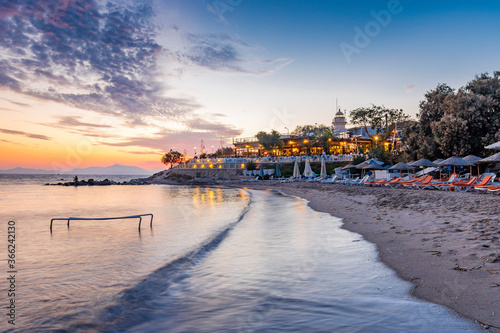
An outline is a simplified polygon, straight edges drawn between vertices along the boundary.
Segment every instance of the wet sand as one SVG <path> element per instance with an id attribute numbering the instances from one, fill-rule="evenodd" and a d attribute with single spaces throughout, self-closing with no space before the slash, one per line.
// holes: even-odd
<path id="1" fill-rule="evenodd" d="M 381 188 L 300 182 L 282 184 L 276 181 L 244 182 L 235 181 L 223 185 L 259 189 L 271 189 L 308 200 L 310 207 L 318 211 L 329 213 L 344 220 L 343 228 L 362 234 L 364 238 L 378 246 L 381 260 L 398 272 L 403 279 L 410 281 L 414 284 L 413 295 L 426 300 L 449 307 L 461 315 L 475 320 L 493 332 L 500 332 L 500 195 L 493 195 L 439 191 Z"/>

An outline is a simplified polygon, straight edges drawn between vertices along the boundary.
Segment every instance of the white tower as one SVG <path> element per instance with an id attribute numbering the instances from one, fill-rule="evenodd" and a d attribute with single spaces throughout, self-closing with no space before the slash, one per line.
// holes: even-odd
<path id="1" fill-rule="evenodd" d="M 337 108 L 338 112 L 336 113 L 334 118 L 332 122 L 334 129 L 337 132 L 341 132 L 346 130 L 346 126 L 347 122 L 346 122 L 344 114 L 340 109 L 341 108 Z"/>

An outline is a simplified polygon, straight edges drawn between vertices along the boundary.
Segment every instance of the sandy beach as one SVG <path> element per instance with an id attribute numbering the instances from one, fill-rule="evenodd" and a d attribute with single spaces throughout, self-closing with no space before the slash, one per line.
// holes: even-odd
<path id="1" fill-rule="evenodd" d="M 463 316 L 474 320 L 492 332 L 500 332 L 500 196 L 477 193 L 466 193 L 449 191 L 401 189 L 304 182 L 281 183 L 274 181 L 243 182 L 236 180 L 222 182 L 208 179 L 196 179 L 186 183 L 193 185 L 212 185 L 276 191 L 308 200 L 310 208 L 344 219 L 343 228 L 360 234 L 367 240 L 377 245 L 381 260 L 397 272 L 400 277 L 415 284 L 412 295 L 448 307 Z M 152 183 L 182 184 L 176 181 L 165 180 L 160 177 Z"/>
<path id="2" fill-rule="evenodd" d="M 500 216 L 500 196 L 469 193 L 364 187 L 302 182 L 288 183 L 283 184 L 275 181 L 264 181 L 252 183 L 235 182 L 230 185 L 253 189 L 281 191 L 286 194 L 300 197 L 308 200 L 311 208 L 321 212 L 327 212 L 344 220 L 344 228 L 361 234 L 364 238 L 378 246 L 381 260 L 398 272 L 401 277 L 414 283 L 413 295 L 426 300 L 449 307 L 461 315 L 475 320 L 492 331 L 500 332 Z"/>

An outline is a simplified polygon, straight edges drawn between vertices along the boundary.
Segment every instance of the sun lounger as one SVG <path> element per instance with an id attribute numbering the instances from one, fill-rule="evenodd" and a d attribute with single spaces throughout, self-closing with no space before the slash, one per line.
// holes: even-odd
<path id="1" fill-rule="evenodd" d="M 466 179 L 459 180 L 452 183 L 447 183 L 433 184 L 434 188 L 441 190 L 454 190 L 462 192 L 465 192 L 469 190 L 471 185 L 472 186 L 477 183 L 477 177 L 474 177 L 468 180 Z"/>
<path id="2" fill-rule="evenodd" d="M 382 186 L 390 187 L 394 187 L 398 185 L 401 181 L 401 178 L 396 178 L 394 179 L 389 181 L 381 185 Z"/>
<path id="3" fill-rule="evenodd" d="M 355 182 L 359 181 L 359 177 L 357 177 L 353 179 L 343 179 L 334 181 L 334 183 L 339 184 L 347 184 L 349 182 Z"/>
<path id="4" fill-rule="evenodd" d="M 375 187 L 376 186 L 380 186 L 388 181 L 388 179 L 380 179 L 382 180 L 375 181 L 365 182 L 364 185 L 367 186 L 371 186 Z"/>
<path id="5" fill-rule="evenodd" d="M 337 175 L 333 175 L 332 177 L 328 179 L 324 179 L 321 181 L 322 183 L 331 184 L 335 182 L 335 181 L 338 177 Z"/>
<path id="6" fill-rule="evenodd" d="M 363 184 L 369 180 L 370 176 L 367 175 L 361 179 L 357 178 L 359 179 L 357 180 L 348 181 L 344 184 L 349 185 L 358 185 Z"/>
<path id="7" fill-rule="evenodd" d="M 408 185 L 414 183 L 420 182 L 424 180 L 425 179 L 425 175 L 424 177 L 421 177 L 412 179 L 405 181 L 400 181 L 398 184 L 399 186 L 403 186 Z"/>
<path id="8" fill-rule="evenodd" d="M 494 177 L 495 176 L 485 176 L 479 184 L 473 186 L 473 188 L 474 190 L 479 192 L 483 191 L 486 192 L 488 187 L 489 187 L 488 184 L 493 181 Z"/>
<path id="9" fill-rule="evenodd" d="M 500 194 L 500 186 L 491 186 L 487 187 L 487 192 L 489 193 Z"/>
<path id="10" fill-rule="evenodd" d="M 422 189 L 420 190 L 427 188 L 431 186 L 430 184 L 433 179 L 433 177 L 431 176 L 427 176 L 420 182 L 415 182 L 408 184 L 404 184 L 402 185 L 409 188 Z"/>

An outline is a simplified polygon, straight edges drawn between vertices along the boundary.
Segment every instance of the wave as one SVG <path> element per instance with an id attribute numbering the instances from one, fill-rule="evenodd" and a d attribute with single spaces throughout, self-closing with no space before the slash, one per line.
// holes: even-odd
<path id="1" fill-rule="evenodd" d="M 99 314 L 90 322 L 73 324 L 67 331 L 96 330 L 103 332 L 115 332 L 124 331 L 129 328 L 147 321 L 154 311 L 155 307 L 153 303 L 157 295 L 166 293 L 171 285 L 188 277 L 186 271 L 195 266 L 205 258 L 208 254 L 217 249 L 220 244 L 227 238 L 231 230 L 244 219 L 245 215 L 249 212 L 252 204 L 252 196 L 249 192 L 249 201 L 236 220 L 214 234 L 195 248 L 160 267 L 145 277 L 138 283 L 130 288 L 126 289 L 119 294 L 113 304 L 105 306 L 96 312 Z"/>

